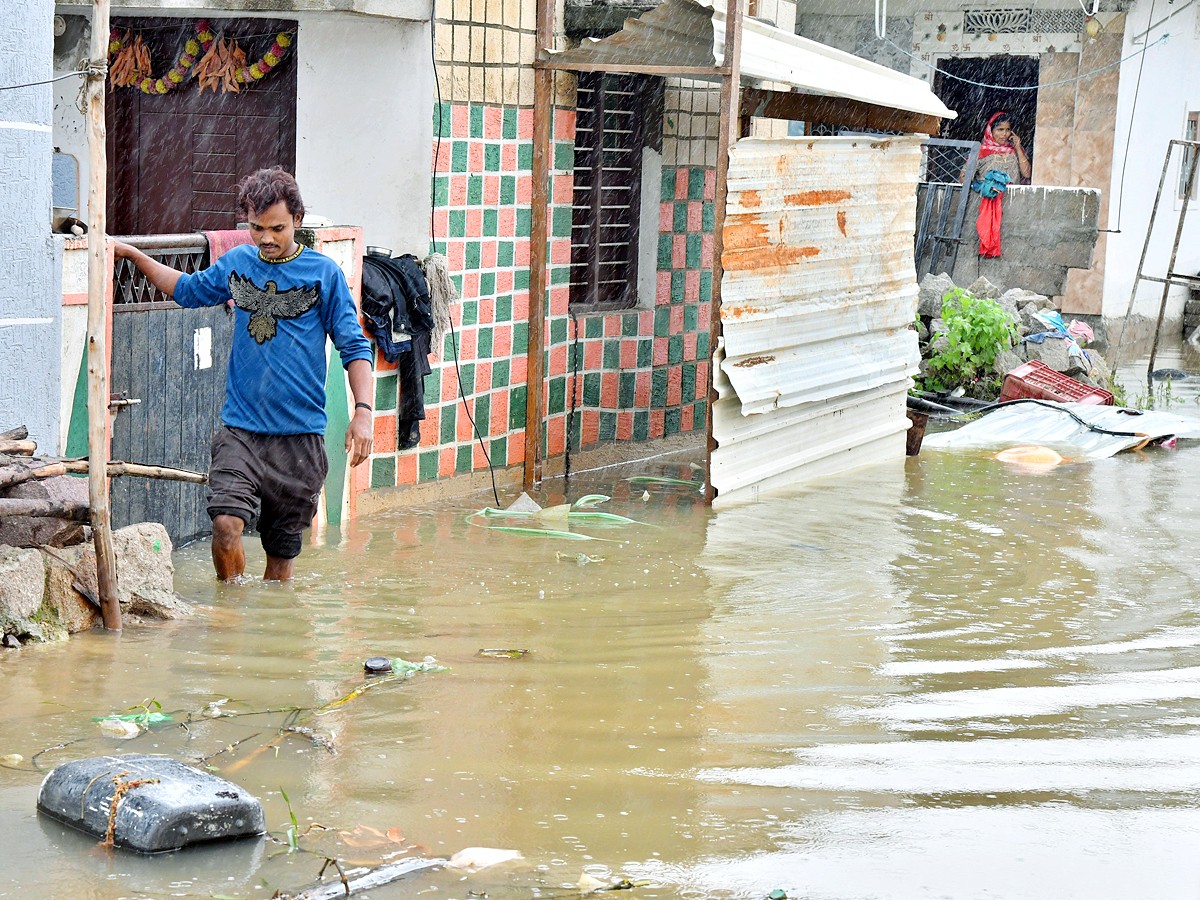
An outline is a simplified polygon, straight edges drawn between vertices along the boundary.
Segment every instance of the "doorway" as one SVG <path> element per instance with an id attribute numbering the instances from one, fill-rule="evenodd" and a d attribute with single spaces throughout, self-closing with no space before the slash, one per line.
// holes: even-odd
<path id="1" fill-rule="evenodd" d="M 986 57 L 946 58 L 939 61 L 934 83 L 934 92 L 945 104 L 958 113 L 957 119 L 943 120 L 942 137 L 957 140 L 980 141 L 989 117 L 997 111 L 1007 111 L 1013 119 L 1014 129 L 1031 161 L 1035 159 L 1035 128 L 1040 62 L 1037 56 L 997 55 Z M 1034 88 L 1016 91 L 1012 88 Z"/>
<path id="2" fill-rule="evenodd" d="M 296 44 L 263 81 L 234 92 L 202 91 L 193 79 L 166 95 L 146 94 L 134 87 L 107 90 L 108 154 L 113 163 L 108 175 L 108 214 L 111 233 L 130 235 L 183 233 L 236 228 L 239 218 L 235 207 L 239 178 L 261 167 L 280 165 L 293 172 L 296 164 Z M 176 59 L 196 27 L 191 20 L 155 18 L 114 18 L 113 28 L 141 36 L 154 60 Z M 295 32 L 295 21 L 232 18 L 211 20 L 217 37 L 238 41 L 252 60 L 263 54 L 280 31 Z"/>

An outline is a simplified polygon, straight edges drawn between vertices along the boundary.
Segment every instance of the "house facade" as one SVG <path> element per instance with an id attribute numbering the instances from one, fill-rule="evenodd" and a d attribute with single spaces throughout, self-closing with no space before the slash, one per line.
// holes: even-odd
<path id="1" fill-rule="evenodd" d="M 826 4 L 800 2 L 796 31 L 931 82 L 937 94 L 960 112 L 959 119 L 945 125 L 944 136 L 978 140 L 989 110 L 1011 109 L 1033 164 L 1032 184 L 1100 190 L 1099 237 L 1089 270 L 1071 270 L 1062 300 L 1064 312 L 1094 316 L 1105 324 L 1113 343 L 1130 310 L 1129 335 L 1145 336 L 1157 317 L 1163 287 L 1148 281 L 1132 291 L 1169 139 L 1196 139 L 1200 89 L 1200 14 L 1198 5 L 1134 0 L 1102 0 L 1091 17 L 1091 5 L 1062 2 L 951 5 L 928 2 L 892 5 L 882 39 L 877 34 L 870 4 L 844 5 L 832 16 Z M 1181 153 L 1170 164 L 1165 192 L 1147 254 L 1147 274 L 1164 276 L 1181 204 Z M 1200 217 L 1192 215 L 1184 232 L 1177 270 L 1194 276 L 1200 268 Z M 1189 292 L 1183 286 L 1170 289 L 1165 319 L 1178 323 Z"/>

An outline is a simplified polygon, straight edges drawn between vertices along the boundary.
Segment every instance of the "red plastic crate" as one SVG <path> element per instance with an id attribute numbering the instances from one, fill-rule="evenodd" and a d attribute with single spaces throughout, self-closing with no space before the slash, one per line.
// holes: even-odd
<path id="1" fill-rule="evenodd" d="M 1105 390 L 1088 386 L 1058 372 L 1038 361 L 1031 361 L 1011 370 L 1005 377 L 1001 394 L 999 398 L 1000 402 L 1029 398 L 1097 405 L 1114 405 L 1114 395 Z"/>

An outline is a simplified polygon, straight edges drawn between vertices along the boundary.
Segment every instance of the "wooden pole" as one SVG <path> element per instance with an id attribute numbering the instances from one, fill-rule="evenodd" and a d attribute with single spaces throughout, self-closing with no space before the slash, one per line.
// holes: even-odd
<path id="1" fill-rule="evenodd" d="M 91 64 L 87 82 L 87 129 L 90 171 L 88 206 L 88 310 L 87 327 L 88 431 L 89 458 L 92 463 L 89 474 L 89 499 L 97 568 L 97 582 L 103 625 L 107 630 L 120 630 L 121 620 L 118 597 L 115 555 L 111 531 L 107 472 L 108 452 L 108 403 L 106 328 L 107 243 L 106 238 L 106 178 L 105 83 L 106 79 L 110 23 L 110 0 L 92 0 L 90 51 Z"/>
<path id="2" fill-rule="evenodd" d="M 549 190 L 554 72 L 547 68 L 537 68 L 534 74 L 534 96 L 530 260 L 526 395 L 525 451 L 523 487 L 527 492 L 541 482 L 541 434 L 545 371 L 545 330 L 548 246 Z M 537 55 L 541 59 L 552 46 L 555 4 L 550 0 L 537 0 Z"/>
<path id="3" fill-rule="evenodd" d="M 720 318 L 723 240 L 723 225 L 725 217 L 728 188 L 729 153 L 740 129 L 739 103 L 740 97 L 740 52 L 742 28 L 741 0 L 727 0 L 723 65 L 727 72 L 722 81 L 719 112 L 719 128 L 714 207 L 713 273 L 709 330 L 710 365 L 708 370 L 707 391 L 708 400 L 706 421 L 707 443 L 705 475 L 705 500 L 711 504 L 717 494 L 712 483 L 712 454 L 716 446 L 713 431 L 714 408 L 717 397 L 714 385 L 715 352 L 721 332 Z"/>

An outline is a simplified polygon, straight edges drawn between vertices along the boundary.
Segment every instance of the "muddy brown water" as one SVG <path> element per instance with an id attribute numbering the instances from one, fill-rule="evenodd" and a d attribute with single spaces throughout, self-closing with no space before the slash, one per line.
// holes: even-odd
<path id="1" fill-rule="evenodd" d="M 369 893 L 370 898 L 571 897 L 582 875 L 639 883 L 627 897 L 760 898 L 779 888 L 793 898 L 1192 898 L 1200 887 L 1200 508 L 1200 445 L 1183 445 L 1025 475 L 982 453 L 936 452 L 754 504 L 712 511 L 687 487 L 630 483 L 630 475 L 690 476 L 688 454 L 574 476 L 565 497 L 611 494 L 603 509 L 647 524 L 576 529 L 610 542 L 567 542 L 488 530 L 464 521 L 488 496 L 390 513 L 354 525 L 305 550 L 294 585 L 216 586 L 203 544 L 177 552 L 177 588 L 202 607 L 194 620 L 0 653 L 0 754 L 22 754 L 24 762 L 0 769 L 1 897 L 266 897 L 313 883 L 326 855 L 348 867 L 477 847 L 517 849 L 523 859 L 478 872 L 428 871 Z M 34 813 L 41 774 L 72 758 L 127 751 L 201 759 L 263 799 L 271 832 L 283 841 L 293 811 L 305 833 L 293 854 L 283 842 L 252 840 L 148 858 L 112 853 Z M 363 685 L 362 660 L 373 655 L 437 660 L 450 670 L 379 685 L 317 716 L 311 713 Z M 102 736 L 91 719 L 153 700 L 177 720 L 126 742 Z M 1174 411 L 1200 417 L 1200 404 L 1179 384 Z M 483 648 L 529 650 L 521 659 L 479 657 Z M 221 701 L 236 717 L 208 718 L 206 706 Z M 293 733 L 268 744 L 293 721 L 320 737 Z M 537 499 L 562 500 L 561 482 Z"/>

